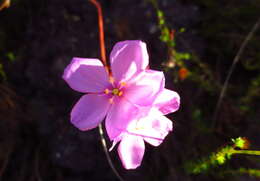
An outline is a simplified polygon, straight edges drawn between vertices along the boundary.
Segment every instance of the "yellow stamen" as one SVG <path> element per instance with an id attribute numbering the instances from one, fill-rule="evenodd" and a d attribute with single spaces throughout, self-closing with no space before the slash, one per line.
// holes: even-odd
<path id="1" fill-rule="evenodd" d="M 121 82 L 120 85 L 122 86 L 126 86 L 126 82 Z"/>
<path id="2" fill-rule="evenodd" d="M 123 92 L 121 91 L 119 91 L 118 96 L 122 96 L 123 94 Z"/>

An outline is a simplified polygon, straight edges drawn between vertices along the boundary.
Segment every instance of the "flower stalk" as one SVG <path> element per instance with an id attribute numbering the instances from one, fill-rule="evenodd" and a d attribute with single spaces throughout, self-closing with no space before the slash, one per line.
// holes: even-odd
<path id="1" fill-rule="evenodd" d="M 102 9 L 100 3 L 96 0 L 89 0 L 94 6 L 95 4 L 96 10 L 97 8 L 98 18 L 99 34 L 100 50 L 100 52 L 101 60 L 108 73 L 110 73 L 111 72 L 109 68 L 109 65 L 107 64 L 106 55 L 105 45 L 104 34 L 103 17 Z"/>
<path id="2" fill-rule="evenodd" d="M 105 44 L 104 35 L 103 18 L 102 9 L 99 2 L 96 0 L 88 0 L 93 4 L 94 4 L 97 10 L 98 16 L 99 35 L 100 47 L 100 52 L 101 60 L 105 68 L 109 75 L 111 75 L 111 72 L 109 67 L 107 63 L 106 56 Z M 123 181 L 123 179 L 119 174 L 115 168 L 113 164 L 110 156 L 108 152 L 107 146 L 103 131 L 102 124 L 101 122 L 98 126 L 99 128 L 99 132 L 101 139 L 101 143 L 103 147 L 106 157 L 108 161 L 109 165 L 116 176 L 120 181 Z"/>
<path id="3" fill-rule="evenodd" d="M 153 146 L 159 146 L 172 129 L 172 121 L 165 116 L 179 109 L 180 101 L 180 96 L 174 91 L 165 88 L 165 77 L 163 72 L 155 70 L 149 69 L 149 57 L 146 44 L 140 40 L 127 40 L 116 43 L 112 49 L 110 55 L 110 67 L 111 73 L 107 72 L 104 46 L 103 23 L 99 22 L 100 40 L 102 61 L 97 58 L 91 58 L 73 57 L 70 64 L 64 70 L 62 77 L 71 88 L 76 91 L 84 94 L 74 106 L 71 111 L 70 118 L 71 123 L 81 131 L 87 131 L 95 128 L 99 126 L 99 131 L 102 143 L 107 159 L 112 170 L 118 175 L 111 161 L 106 144 L 101 123 L 104 119 L 104 124 L 108 138 L 112 141 L 114 146 L 118 143 L 117 151 L 122 164 L 125 169 L 135 169 L 141 165 L 145 150 L 145 141 Z M 98 9 L 99 21 L 103 21 L 101 14 L 101 8 L 97 1 L 91 0 Z M 117 177 L 121 180 L 121 177 Z"/>

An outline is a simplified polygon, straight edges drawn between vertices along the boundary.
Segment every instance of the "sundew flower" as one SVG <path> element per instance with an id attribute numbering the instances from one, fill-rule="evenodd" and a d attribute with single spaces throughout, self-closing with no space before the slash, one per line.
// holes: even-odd
<path id="1" fill-rule="evenodd" d="M 180 97 L 176 92 L 165 89 L 159 94 L 152 107 L 148 109 L 144 107 L 142 108 L 141 112 L 144 112 L 143 116 L 138 117 L 129 124 L 125 131 L 122 131 L 120 135 L 114 139 L 113 145 L 111 149 L 120 141 L 121 141 L 118 147 L 118 153 L 123 165 L 127 169 L 134 169 L 140 166 L 145 150 L 145 146 L 144 141 L 154 146 L 159 146 L 170 131 L 172 131 L 172 121 L 163 115 L 165 115 L 176 111 L 179 109 L 180 101 Z"/>
<path id="2" fill-rule="evenodd" d="M 73 58 L 71 62 L 66 68 L 63 75 L 63 79 L 67 82 L 70 87 L 76 91 L 85 93 L 76 104 L 71 111 L 71 123 L 82 131 L 89 130 L 98 126 L 105 117 L 105 124 L 108 135 L 111 140 L 115 139 L 120 135 L 122 131 L 126 130 L 131 121 L 136 119 L 140 114 L 141 107 L 151 108 L 158 96 L 164 89 L 165 80 L 163 72 L 147 69 L 149 61 L 146 46 L 146 44 L 141 41 L 131 40 L 133 41 L 123 41 L 118 43 L 114 46 L 110 55 L 110 60 L 112 76 L 109 75 L 102 64 L 100 60 L 91 58 Z"/>

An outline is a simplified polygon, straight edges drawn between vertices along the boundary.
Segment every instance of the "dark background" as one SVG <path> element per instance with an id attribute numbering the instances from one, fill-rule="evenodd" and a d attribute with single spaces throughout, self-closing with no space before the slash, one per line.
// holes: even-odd
<path id="1" fill-rule="evenodd" d="M 207 156 L 230 143 L 230 139 L 240 136 L 245 137 L 251 142 L 251 149 L 260 149 L 260 136 L 259 132 L 260 120 L 260 42 L 260 28 L 248 44 L 233 73 L 215 125 L 212 121 L 220 91 L 234 57 L 246 36 L 260 16 L 260 0 L 254 0 L 193 0 L 158 0 L 159 7 L 164 13 L 168 26 L 176 30 L 185 27 L 185 32 L 176 35 L 176 50 L 189 53 L 208 66 L 201 69 L 192 59 L 184 61 L 191 73 L 185 80 L 179 80 L 176 76 L 177 68 L 170 69 L 163 66 L 168 60 L 167 46 L 159 39 L 160 33 L 157 22 L 156 10 L 148 0 L 100 0 L 103 8 L 106 46 L 108 55 L 114 44 L 120 40 L 139 39 L 147 43 L 151 69 L 165 70 L 166 78 L 166 87 L 178 92 L 181 97 L 181 107 L 179 111 L 168 116 L 174 123 L 174 130 L 166 138 L 163 144 L 159 147 L 153 147 L 147 144 L 144 158 L 141 166 L 135 170 L 126 170 L 122 167 L 115 148 L 110 154 L 116 168 L 125 180 L 156 181 L 227 180 L 252 181 L 258 178 L 232 171 L 241 167 L 259 169 L 259 157 L 255 156 L 236 155 L 224 165 L 211 169 L 207 172 L 196 175 L 189 173 L 184 166 L 190 161 L 195 161 Z M 97 13 L 95 7 L 86 0 L 13 0 L 11 6 L 7 9 L 0 11 L 0 61 L 1 65 L 0 102 L 0 180 L 9 181 L 56 181 L 117 180 L 109 166 L 101 145 L 97 129 L 86 132 L 82 132 L 73 127 L 69 121 L 70 110 L 82 94 L 76 92 L 70 89 L 61 77 L 64 69 L 69 63 L 73 57 L 99 57 L 99 49 Z M 204 74 L 207 70 L 211 72 L 213 79 L 209 79 Z M 209 82 L 202 87 L 203 82 Z"/>

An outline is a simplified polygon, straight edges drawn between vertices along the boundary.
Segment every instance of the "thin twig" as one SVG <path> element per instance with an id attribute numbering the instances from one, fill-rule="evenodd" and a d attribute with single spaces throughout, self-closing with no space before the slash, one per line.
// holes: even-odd
<path id="1" fill-rule="evenodd" d="M 214 113 L 213 117 L 213 121 L 212 128 L 214 128 L 216 123 L 217 115 L 223 99 L 229 82 L 229 80 L 233 71 L 243 52 L 250 39 L 252 38 L 258 27 L 260 23 L 260 18 L 259 18 L 251 30 L 248 34 L 247 36 L 241 45 L 237 54 L 236 55 L 230 68 L 227 76 L 221 91 L 216 107 Z"/>
<path id="2" fill-rule="evenodd" d="M 99 34 L 100 45 L 100 49 L 101 59 L 103 63 L 103 64 L 110 76 L 111 76 L 111 72 L 106 60 L 105 44 L 104 37 L 103 20 L 102 9 L 98 1 L 96 0 L 88 0 L 96 6 L 98 13 Z M 109 155 L 107 147 L 106 142 L 103 131 L 101 122 L 99 125 L 99 132 L 101 140 L 102 145 L 107 159 L 109 164 L 109 165 L 116 176 L 120 181 L 124 181 L 122 177 L 119 174 L 115 168 L 111 159 L 110 155 Z"/>

